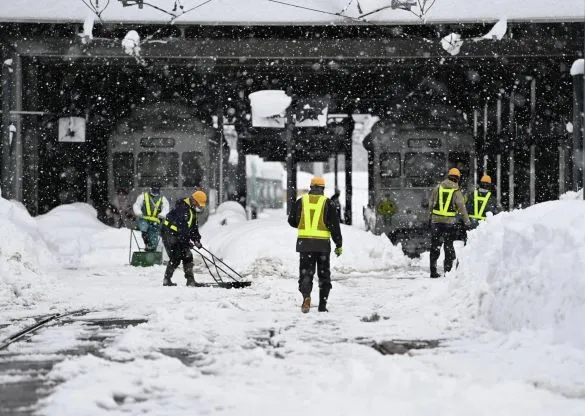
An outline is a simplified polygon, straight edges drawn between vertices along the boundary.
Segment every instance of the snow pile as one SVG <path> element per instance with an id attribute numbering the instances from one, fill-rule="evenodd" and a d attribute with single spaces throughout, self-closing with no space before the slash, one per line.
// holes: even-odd
<path id="1" fill-rule="evenodd" d="M 99 234 L 103 232 L 113 231 L 118 238 L 123 230 L 114 230 L 97 220 L 97 211 L 91 206 L 84 203 L 75 203 L 58 206 L 48 213 L 36 218 L 39 229 L 52 252 L 56 262 L 63 267 L 74 268 L 82 264 L 83 256 L 89 254 L 104 242 L 104 236 Z M 124 237 L 124 244 L 128 243 Z"/>
<path id="2" fill-rule="evenodd" d="M 578 59 L 573 62 L 570 71 L 571 76 L 575 76 L 584 74 L 585 70 L 585 60 L 583 59 Z"/>
<path id="3" fill-rule="evenodd" d="M 0 227 L 3 233 L 3 237 L 0 241 L 0 296 L 3 306 L 11 304 L 30 305 L 45 295 L 47 286 L 53 284 L 45 271 L 54 265 L 52 256 L 42 237 L 35 221 L 20 203 L 0 198 Z"/>
<path id="4" fill-rule="evenodd" d="M 265 218 L 230 224 L 220 227 L 214 226 L 213 216 L 210 217 L 210 221 L 201 228 L 202 240 L 203 244 L 237 270 L 241 270 L 246 274 L 298 278 L 298 254 L 296 250 L 297 231 L 288 225 L 286 215 L 280 215 L 276 215 Z M 386 236 L 376 236 L 356 228 L 342 225 L 343 246 L 344 252 L 338 259 L 332 253 L 331 268 L 333 273 L 363 273 L 376 270 L 386 270 L 405 266 L 409 261 L 403 254 L 401 248 L 393 246 Z"/>
<path id="5" fill-rule="evenodd" d="M 451 299 L 466 315 L 478 319 L 493 329 L 505 332 L 527 330 L 539 330 L 554 342 L 568 342 L 578 347 L 585 348 L 585 334 L 582 330 L 582 322 L 585 315 L 585 216 L 585 202 L 576 200 L 543 202 L 527 209 L 505 213 L 489 218 L 469 235 L 468 245 L 459 252 L 460 265 L 453 275 Z"/>
<path id="6" fill-rule="evenodd" d="M 560 196 L 559 200 L 583 200 L 583 188 L 576 192 L 574 191 L 569 191 L 561 195 Z"/>
<path id="7" fill-rule="evenodd" d="M 121 43 L 125 53 L 131 56 L 140 56 L 140 37 L 138 33 L 134 30 L 130 30 L 125 36 Z"/>
<path id="8" fill-rule="evenodd" d="M 219 205 L 214 213 L 209 216 L 205 224 L 208 230 L 217 229 L 229 224 L 235 224 L 245 222 L 247 218 L 245 209 L 237 202 L 233 201 L 226 201 Z"/>

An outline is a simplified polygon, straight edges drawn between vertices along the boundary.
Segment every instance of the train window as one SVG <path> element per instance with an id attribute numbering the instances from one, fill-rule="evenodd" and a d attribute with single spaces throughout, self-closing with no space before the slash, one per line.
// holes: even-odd
<path id="1" fill-rule="evenodd" d="M 393 177 L 399 177 L 401 173 L 401 162 L 400 153 L 394 153 L 384 152 L 380 154 L 380 176 L 384 178 Z"/>
<path id="2" fill-rule="evenodd" d="M 407 180 L 407 186 L 424 187 L 432 186 L 445 174 L 446 160 L 445 154 L 441 152 L 410 152 L 405 154 L 405 164 L 404 169 Z"/>
<path id="3" fill-rule="evenodd" d="M 139 186 L 150 186 L 152 182 L 160 182 L 168 187 L 178 187 L 179 165 L 178 154 L 174 152 L 142 152 L 138 154 L 137 165 L 137 172 L 139 180 Z"/>
<path id="4" fill-rule="evenodd" d="M 182 155 L 182 165 L 183 187 L 193 187 L 202 186 L 203 174 L 203 169 L 200 162 L 200 159 L 202 155 L 200 152 L 184 152 Z"/>
<path id="5" fill-rule="evenodd" d="M 123 188 L 133 188 L 134 170 L 134 162 L 133 153 L 129 152 L 117 152 L 113 154 L 113 174 L 114 186 L 116 189 Z"/>

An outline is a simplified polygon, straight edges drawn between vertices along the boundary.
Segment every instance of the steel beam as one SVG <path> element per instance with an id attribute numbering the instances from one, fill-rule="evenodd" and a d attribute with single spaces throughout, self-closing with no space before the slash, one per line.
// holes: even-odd
<path id="1" fill-rule="evenodd" d="M 325 67 L 331 62 L 337 63 L 342 62 L 364 63 L 368 61 L 387 61 L 440 59 L 447 63 L 451 61 L 486 59 L 495 59 L 569 57 L 577 56 L 581 48 L 580 42 L 574 39 L 533 38 L 519 39 L 506 39 L 496 42 L 491 41 L 465 42 L 457 56 L 452 56 L 443 50 L 438 39 L 411 38 L 407 39 L 362 38 L 352 39 L 244 39 L 219 38 L 189 39 L 172 38 L 165 40 L 147 41 L 141 44 L 140 54 L 142 58 L 152 59 L 200 61 L 212 66 L 227 61 L 236 61 L 239 66 L 244 66 L 262 61 L 282 60 L 284 62 L 320 61 Z M 11 45 L 19 55 L 76 60 L 81 59 L 119 58 L 127 60 L 137 59 L 125 53 L 118 40 L 112 39 L 94 39 L 88 46 L 70 39 L 54 38 L 43 39 L 8 39 L 7 43 Z"/>

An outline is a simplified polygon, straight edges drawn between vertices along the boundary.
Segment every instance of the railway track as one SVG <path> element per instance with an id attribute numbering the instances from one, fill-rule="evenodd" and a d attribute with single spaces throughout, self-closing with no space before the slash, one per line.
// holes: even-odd
<path id="1" fill-rule="evenodd" d="M 122 318 L 98 319 L 88 317 L 93 311 L 83 309 L 70 311 L 37 317 L 35 323 L 20 329 L 0 341 L 0 415 L 28 416 L 33 415 L 38 411 L 38 401 L 49 394 L 55 386 L 54 381 L 49 380 L 47 375 L 56 364 L 70 357 L 88 354 L 100 355 L 100 351 L 114 338 L 119 335 L 128 327 L 146 322 L 146 319 L 126 319 Z M 68 325 L 75 325 L 77 329 L 75 336 L 70 345 L 47 351 L 43 349 L 41 340 L 39 349 L 33 343 L 38 341 L 37 337 L 46 334 L 51 337 L 51 331 L 59 331 Z M 3 326 L 3 331 L 11 326 Z M 31 353 L 31 343 L 33 347 Z"/>
<path id="2" fill-rule="evenodd" d="M 90 310 L 82 309 L 68 312 L 52 314 L 42 318 L 34 324 L 30 325 L 10 336 L 0 342 L 0 351 L 5 349 L 13 343 L 18 341 L 44 327 L 55 322 L 56 321 L 68 317 L 76 315 L 82 315 L 87 314 Z"/>

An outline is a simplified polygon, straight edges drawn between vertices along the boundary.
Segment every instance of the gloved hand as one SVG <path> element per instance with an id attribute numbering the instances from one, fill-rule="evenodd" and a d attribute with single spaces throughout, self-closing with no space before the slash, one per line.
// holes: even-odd
<path id="1" fill-rule="evenodd" d="M 334 252 L 338 258 L 341 254 L 342 254 L 343 250 L 341 246 L 335 248 Z"/>
<path id="2" fill-rule="evenodd" d="M 202 247 L 202 245 L 200 241 L 190 241 L 190 248 L 194 248 L 201 249 Z"/>

